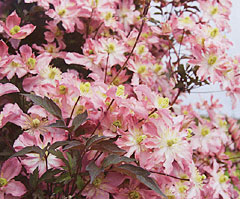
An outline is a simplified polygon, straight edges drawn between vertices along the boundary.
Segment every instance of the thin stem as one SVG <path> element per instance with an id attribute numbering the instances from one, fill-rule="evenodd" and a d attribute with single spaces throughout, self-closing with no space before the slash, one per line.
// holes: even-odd
<path id="1" fill-rule="evenodd" d="M 135 42 L 133 47 L 131 51 L 126 60 L 122 66 L 119 70 L 115 77 L 114 77 L 110 83 L 111 85 L 114 82 L 121 72 L 126 66 L 130 58 L 133 54 L 135 48 L 137 44 L 143 29 L 144 25 L 146 21 L 146 16 L 149 8 L 150 2 L 150 0 L 145 7 L 143 13 L 143 18 L 142 23 L 140 27 L 140 29 Z"/>
<path id="2" fill-rule="evenodd" d="M 89 34 L 89 29 L 91 20 L 93 15 L 94 9 L 92 9 L 91 14 L 87 21 L 87 25 L 86 30 L 87 28 L 86 33 L 86 38 L 88 38 Z"/>
<path id="3" fill-rule="evenodd" d="M 66 126 L 68 126 L 71 120 L 75 109 L 79 100 L 80 100 L 80 96 L 79 96 L 76 101 L 71 112 L 70 117 L 66 124 Z"/>
<path id="4" fill-rule="evenodd" d="M 178 89 L 178 92 L 174 99 L 170 105 L 171 106 L 175 103 L 180 95 L 181 91 L 181 89 Z"/>
<path id="5" fill-rule="evenodd" d="M 101 27 L 104 23 L 103 21 L 96 29 L 95 35 L 94 35 L 93 39 L 95 39 L 97 35 L 97 34 Z"/>
<path id="6" fill-rule="evenodd" d="M 173 178 L 180 180 L 186 181 L 190 181 L 190 179 L 187 179 L 181 178 L 171 175 L 160 172 L 152 171 L 151 170 L 148 172 L 155 173 L 161 175 L 162 175 Z"/>
<path id="7" fill-rule="evenodd" d="M 106 83 L 107 73 L 108 64 L 109 58 L 109 54 L 108 52 L 106 63 L 105 70 L 104 83 Z"/>
<path id="8" fill-rule="evenodd" d="M 239 159 L 240 157 L 240 156 L 235 156 L 237 157 L 233 157 L 222 159 L 223 160 L 228 160 L 235 159 Z"/>

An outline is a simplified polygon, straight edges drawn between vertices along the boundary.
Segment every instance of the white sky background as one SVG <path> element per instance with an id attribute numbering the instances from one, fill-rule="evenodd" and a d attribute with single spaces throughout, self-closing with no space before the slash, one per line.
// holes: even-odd
<path id="1" fill-rule="evenodd" d="M 209 102 L 210 100 L 210 96 L 213 95 L 215 99 L 219 99 L 221 104 L 224 106 L 219 111 L 219 112 L 235 118 L 240 118 L 240 100 L 238 100 L 238 104 L 236 108 L 232 111 L 232 103 L 230 97 L 226 96 L 226 92 L 201 93 L 196 93 L 199 92 L 203 92 L 220 91 L 220 90 L 219 86 L 215 85 L 206 85 L 208 86 L 204 86 L 197 89 L 192 90 L 192 92 L 195 92 L 188 95 L 187 93 L 186 98 L 181 98 L 185 100 L 184 104 L 192 103 L 197 102 L 202 99 L 204 100 L 208 99 Z M 240 27 L 239 29 L 240 23 L 240 0 L 232 0 L 233 5 L 231 10 L 232 12 L 230 16 L 231 33 L 227 35 L 227 39 L 228 37 L 232 43 L 233 41 L 233 45 L 231 48 L 228 52 L 229 56 L 240 56 Z"/>

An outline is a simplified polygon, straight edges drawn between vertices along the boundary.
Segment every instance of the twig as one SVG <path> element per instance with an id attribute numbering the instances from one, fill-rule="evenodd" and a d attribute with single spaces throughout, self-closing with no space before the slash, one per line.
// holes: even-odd
<path id="1" fill-rule="evenodd" d="M 126 66 L 130 58 L 133 54 L 135 48 L 137 44 L 143 29 L 144 23 L 145 25 L 146 17 L 149 7 L 150 3 L 150 0 L 145 7 L 143 13 L 143 18 L 141 26 L 135 42 L 133 47 L 131 51 L 126 60 L 122 66 L 119 70 L 115 77 L 113 79 L 110 83 L 111 85 L 119 75 L 121 72 Z"/>
<path id="2" fill-rule="evenodd" d="M 68 126 L 71 120 L 75 109 L 77 104 L 80 99 L 80 96 L 79 96 L 76 101 L 71 112 L 70 117 L 66 124 L 66 126 Z"/>
<path id="3" fill-rule="evenodd" d="M 107 72 L 108 66 L 107 68 L 109 59 L 109 54 L 108 52 L 106 63 L 105 70 L 104 83 L 106 83 L 107 73 Z"/>
<path id="4" fill-rule="evenodd" d="M 149 170 L 149 172 L 154 173 L 161 175 L 162 175 L 173 178 L 180 180 L 186 181 L 190 181 L 190 179 L 181 178 L 171 175 L 160 172 L 153 171 Z"/>
<path id="5" fill-rule="evenodd" d="M 171 103 L 170 106 L 172 106 L 177 100 L 181 92 L 181 89 L 178 89 L 178 92 L 174 99 Z"/>

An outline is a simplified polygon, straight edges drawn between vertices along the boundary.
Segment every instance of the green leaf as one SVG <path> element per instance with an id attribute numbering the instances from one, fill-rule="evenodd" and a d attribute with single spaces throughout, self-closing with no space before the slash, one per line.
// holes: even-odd
<path id="1" fill-rule="evenodd" d="M 78 189 L 81 190 L 83 189 L 81 188 L 83 188 L 85 184 L 84 181 L 80 175 L 77 176 L 76 184 Z"/>
<path id="2" fill-rule="evenodd" d="M 69 142 L 70 141 L 58 141 L 54 143 L 49 147 L 49 150 L 53 150 L 59 147 L 67 145 Z"/>
<path id="3" fill-rule="evenodd" d="M 45 155 L 44 150 L 37 146 L 28 146 L 26 147 L 12 155 L 10 158 L 14 157 L 23 156 L 29 153 L 36 153 L 40 155 L 40 158 L 43 158 Z"/>
<path id="4" fill-rule="evenodd" d="M 88 115 L 86 110 L 84 113 L 78 114 L 73 120 L 71 129 L 72 127 L 73 131 L 76 131 L 80 125 L 84 123 L 87 119 Z"/>
<path id="5" fill-rule="evenodd" d="M 50 169 L 49 169 L 40 177 L 39 182 L 49 181 L 50 180 L 54 180 L 54 176 L 64 171 L 59 169 L 54 169 L 52 168 Z"/>
<path id="6" fill-rule="evenodd" d="M 55 186 L 53 192 L 56 194 L 60 193 L 64 191 L 63 187 L 59 186 L 56 187 Z"/>
<path id="7" fill-rule="evenodd" d="M 125 165 L 121 165 L 118 167 L 123 173 L 124 171 L 128 174 L 132 174 L 142 183 L 159 194 L 166 198 L 167 198 L 160 189 L 158 185 L 153 178 L 149 177 L 150 174 L 152 174 L 148 171 L 140 167 L 129 164 L 123 164 Z"/>
<path id="8" fill-rule="evenodd" d="M 77 159 L 73 154 L 73 158 L 72 155 L 70 153 L 66 152 L 67 157 L 70 168 L 69 169 L 70 174 L 72 175 L 74 171 L 76 166 Z"/>
<path id="9" fill-rule="evenodd" d="M 66 184 L 71 181 L 71 177 L 69 173 L 67 172 L 63 173 L 61 175 L 57 177 L 56 182 L 58 183 L 62 183 Z"/>
<path id="10" fill-rule="evenodd" d="M 43 99 L 42 97 L 32 94 L 22 94 L 25 96 L 31 99 L 34 103 L 34 104 L 38 105 L 42 107 L 47 111 L 59 119 L 62 119 L 62 113 L 60 108 L 50 99 L 45 96 L 44 97 Z"/>
<path id="11" fill-rule="evenodd" d="M 68 127 L 66 126 L 64 121 L 62 120 L 56 120 L 56 123 L 53 123 L 47 126 L 48 127 L 60 128 L 63 129 L 68 130 Z"/>
<path id="12" fill-rule="evenodd" d="M 86 149 L 87 149 L 92 146 L 92 145 L 97 143 L 103 140 L 107 139 L 109 138 L 105 136 L 101 136 L 95 135 L 93 136 L 87 140 L 86 145 Z"/>
<path id="13" fill-rule="evenodd" d="M 122 162 L 128 162 L 126 163 L 133 162 L 136 160 L 134 159 L 123 156 L 121 156 L 114 154 L 112 154 L 110 155 L 103 160 L 102 166 L 105 168 L 106 168 L 111 165 L 116 164 L 118 164 Z"/>
<path id="14" fill-rule="evenodd" d="M 32 172 L 34 173 L 30 174 L 29 181 L 29 183 L 33 190 L 35 190 L 37 188 L 39 176 L 39 172 L 38 167 Z"/>
<path id="15" fill-rule="evenodd" d="M 96 163 L 92 161 L 87 165 L 86 170 L 89 172 L 90 176 L 91 179 L 90 182 L 92 184 L 96 177 L 102 172 L 103 172 L 103 169 L 96 166 L 98 165 L 94 164 Z"/>
<path id="16" fill-rule="evenodd" d="M 105 141 L 101 141 L 96 144 L 92 147 L 92 150 L 96 150 L 104 152 L 113 153 L 121 155 L 125 153 L 126 151 L 122 149 L 121 149 L 114 143 L 112 142 L 114 141 L 108 140 L 103 140 Z"/>

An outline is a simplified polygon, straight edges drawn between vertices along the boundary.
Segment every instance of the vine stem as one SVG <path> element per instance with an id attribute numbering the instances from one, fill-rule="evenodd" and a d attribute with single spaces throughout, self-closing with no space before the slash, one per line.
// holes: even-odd
<path id="1" fill-rule="evenodd" d="M 149 172 L 154 173 L 161 175 L 162 175 L 176 179 L 186 181 L 190 181 L 190 179 L 187 179 L 181 178 L 171 175 L 160 172 L 153 171 L 149 170 Z"/>
<path id="2" fill-rule="evenodd" d="M 109 58 L 109 54 L 108 52 L 106 63 L 105 70 L 104 83 L 106 83 L 107 73 L 108 64 Z"/>
<path id="3" fill-rule="evenodd" d="M 67 120 L 66 126 L 68 126 L 71 120 L 75 109 L 79 100 L 80 100 L 80 96 L 79 95 L 74 105 L 72 110 L 68 121 Z"/>
<path id="4" fill-rule="evenodd" d="M 178 92 L 174 99 L 171 103 L 170 106 L 172 106 L 177 100 L 180 95 L 181 91 L 181 89 L 178 89 Z"/>
<path id="5" fill-rule="evenodd" d="M 143 14 L 143 19 L 141 24 L 140 29 L 135 42 L 133 47 L 125 62 L 124 63 L 110 83 L 111 85 L 114 82 L 121 72 L 126 66 L 131 56 L 132 56 L 136 46 L 143 30 L 144 25 L 146 21 L 146 15 L 147 15 L 150 4 L 151 1 L 148 1 L 144 9 Z"/>

